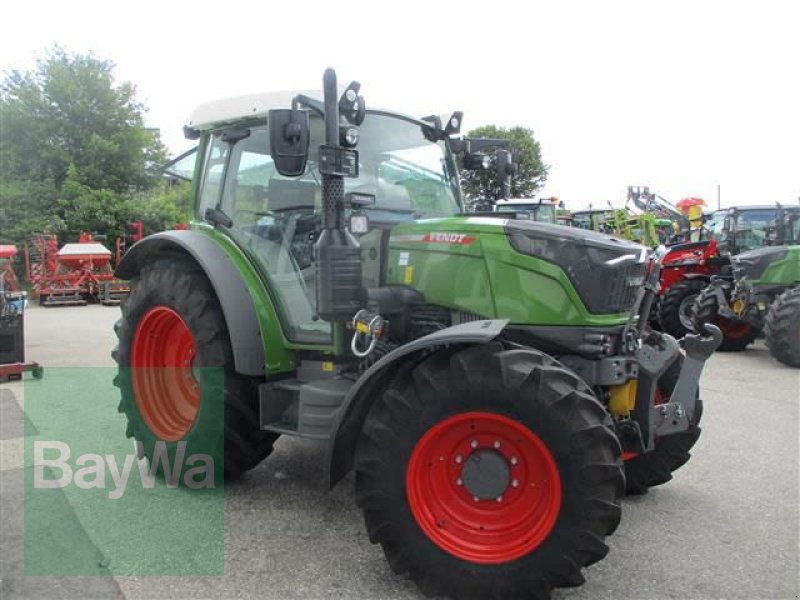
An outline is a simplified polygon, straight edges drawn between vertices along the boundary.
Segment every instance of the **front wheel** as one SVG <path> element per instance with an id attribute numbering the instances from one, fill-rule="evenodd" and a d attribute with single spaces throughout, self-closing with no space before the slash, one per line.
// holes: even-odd
<path id="1" fill-rule="evenodd" d="M 614 531 L 620 519 L 620 497 L 624 489 L 621 452 L 609 415 L 584 383 L 557 362 L 536 350 L 505 350 L 497 344 L 440 351 L 400 371 L 369 412 L 356 452 L 356 490 L 371 542 L 380 543 L 394 572 L 408 572 L 425 594 L 465 598 L 548 598 L 553 587 L 580 585 L 584 580 L 580 569 L 603 558 L 609 550 L 603 539 Z"/>
<path id="2" fill-rule="evenodd" d="M 703 324 L 715 324 L 723 334 L 723 340 L 718 348 L 719 351 L 728 352 L 736 352 L 745 350 L 756 339 L 759 330 L 749 323 L 739 320 L 729 319 L 718 314 L 719 304 L 715 286 L 708 286 L 697 296 L 692 309 L 692 315 L 695 331 L 703 331 Z M 730 292 L 726 290 L 726 297 L 729 301 Z"/>
<path id="3" fill-rule="evenodd" d="M 692 329 L 691 310 L 696 298 L 708 284 L 704 279 L 685 279 L 670 286 L 659 303 L 659 321 L 664 331 L 676 338 L 682 338 Z"/>
<path id="4" fill-rule="evenodd" d="M 765 327 L 765 336 L 767 346 L 774 358 L 782 363 L 792 367 L 800 367 L 800 286 L 783 292 L 772 304 L 766 316 Z"/>

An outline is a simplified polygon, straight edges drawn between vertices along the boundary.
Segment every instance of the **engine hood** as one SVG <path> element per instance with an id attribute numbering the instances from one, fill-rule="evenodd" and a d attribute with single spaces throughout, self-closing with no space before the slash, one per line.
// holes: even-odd
<path id="1" fill-rule="evenodd" d="M 512 247 L 521 253 L 554 263 L 563 269 L 569 278 L 589 312 L 597 314 L 629 311 L 633 303 L 637 290 L 644 282 L 646 263 L 644 259 L 647 248 L 639 244 L 601 233 L 574 228 L 521 221 L 508 221 L 504 227 Z"/>
<path id="2" fill-rule="evenodd" d="M 732 257 L 731 262 L 733 269 L 734 276 L 738 279 L 744 279 L 754 281 L 760 279 L 768 267 L 773 263 L 784 259 L 788 254 L 789 246 L 773 246 L 760 248 L 748 251 Z"/>

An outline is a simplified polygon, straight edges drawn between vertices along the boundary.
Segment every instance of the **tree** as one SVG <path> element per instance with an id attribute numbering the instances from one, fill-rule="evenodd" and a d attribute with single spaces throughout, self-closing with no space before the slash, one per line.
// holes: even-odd
<path id="1" fill-rule="evenodd" d="M 78 182 L 95 190 L 104 189 L 119 193 L 151 187 L 158 179 L 154 166 L 165 161 L 166 152 L 157 135 L 144 127 L 144 107 L 136 98 L 134 85 L 129 82 L 116 82 L 113 75 L 114 63 L 88 55 L 70 55 L 57 46 L 36 63 L 36 68 L 31 71 L 12 70 L 5 75 L 0 87 L 0 170 L 5 179 L 21 181 L 52 181 L 58 189 L 65 182 L 71 167 Z"/>
<path id="2" fill-rule="evenodd" d="M 177 224 L 185 214 L 185 198 L 167 187 L 159 170 L 166 159 L 166 152 L 157 135 L 144 127 L 144 107 L 137 99 L 133 83 L 115 81 L 113 63 L 88 55 L 71 55 L 56 46 L 30 71 L 13 70 L 4 74 L 0 86 L 0 211 L 5 213 L 6 221 L 0 229 L 0 241 L 20 244 L 32 232 L 58 233 L 62 242 L 76 241 L 80 231 L 117 236 L 125 233 L 127 224 L 144 216 L 151 231 Z"/>
<path id="3" fill-rule="evenodd" d="M 469 131 L 468 137 L 480 137 L 510 140 L 512 144 L 510 148 L 517 168 L 512 180 L 511 189 L 511 198 L 531 198 L 546 182 L 549 166 L 542 162 L 540 143 L 534 138 L 533 130 L 519 126 L 508 128 L 486 125 Z M 494 166 L 494 158 L 492 158 L 492 168 L 484 171 L 471 171 L 461 170 L 461 183 L 468 204 L 472 205 L 479 201 L 494 200 L 501 197 L 501 189 L 496 180 Z"/>

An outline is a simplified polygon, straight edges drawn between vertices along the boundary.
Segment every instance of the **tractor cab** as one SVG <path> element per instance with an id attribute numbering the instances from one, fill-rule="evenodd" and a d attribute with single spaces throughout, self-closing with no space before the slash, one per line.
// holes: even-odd
<path id="1" fill-rule="evenodd" d="M 731 256 L 768 245 L 772 245 L 775 241 L 778 228 L 777 226 L 781 210 L 778 205 L 763 205 L 765 206 L 741 207 L 735 207 L 728 210 L 720 232 L 717 238 L 721 255 Z"/>
<path id="2" fill-rule="evenodd" d="M 298 177 L 280 175 L 271 152 L 268 123 L 263 117 L 245 126 L 240 122 L 228 127 L 221 118 L 237 99 L 201 107 L 196 111 L 192 126 L 201 131 L 210 129 L 202 172 L 203 185 L 196 216 L 200 222 L 212 215 L 227 220 L 226 229 L 234 240 L 255 262 L 272 285 L 286 319 L 284 323 L 289 338 L 297 342 L 329 342 L 331 337 L 331 325 L 318 317 L 315 307 L 316 272 L 314 262 L 314 246 L 323 224 L 322 181 L 319 158 L 315 152 L 310 155 L 303 174 Z M 349 198 L 346 219 L 356 218 L 359 225 L 351 228 L 359 238 L 364 256 L 363 278 L 377 285 L 385 232 L 397 224 L 418 219 L 454 216 L 462 211 L 461 195 L 454 156 L 446 140 L 433 140 L 425 131 L 431 125 L 399 114 L 369 110 L 358 129 L 358 178 L 344 178 L 344 192 Z M 316 111 L 309 111 L 309 146 L 324 146 L 325 131 L 322 117 Z M 252 99 L 269 109 L 274 105 L 284 106 L 279 97 L 273 95 Z"/>

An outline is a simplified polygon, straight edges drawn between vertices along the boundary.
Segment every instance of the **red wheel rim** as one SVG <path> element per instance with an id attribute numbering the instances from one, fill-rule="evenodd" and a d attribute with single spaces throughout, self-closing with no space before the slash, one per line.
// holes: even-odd
<path id="1" fill-rule="evenodd" d="M 744 322 L 731 320 L 724 317 L 718 317 L 715 324 L 720 328 L 724 338 L 735 340 L 741 339 L 751 334 L 751 325 Z"/>
<path id="2" fill-rule="evenodd" d="M 557 465 L 543 441 L 520 422 L 496 413 L 470 412 L 449 417 L 428 430 L 416 445 L 408 464 L 406 475 L 407 500 L 415 520 L 431 541 L 454 556 L 474 563 L 493 564 L 508 562 L 524 556 L 540 545 L 554 526 L 561 507 L 561 484 Z M 495 497 L 477 497 L 466 480 L 467 470 L 481 456 L 491 458 L 491 462 L 500 465 L 503 460 L 508 473 L 506 484 Z"/>
<path id="3" fill-rule="evenodd" d="M 174 310 L 165 306 L 156 306 L 147 311 L 141 318 L 136 328 L 132 344 L 131 361 L 134 395 L 140 413 L 153 434 L 162 440 L 173 441 L 182 439 L 191 428 L 195 420 L 200 402 L 200 388 L 192 372 L 192 365 L 196 352 L 195 342 L 185 322 Z"/>

